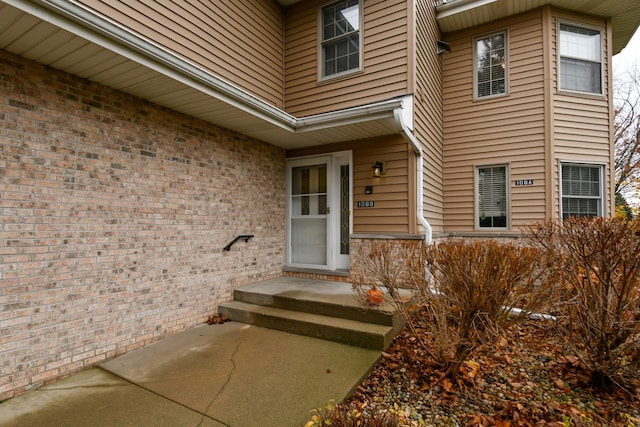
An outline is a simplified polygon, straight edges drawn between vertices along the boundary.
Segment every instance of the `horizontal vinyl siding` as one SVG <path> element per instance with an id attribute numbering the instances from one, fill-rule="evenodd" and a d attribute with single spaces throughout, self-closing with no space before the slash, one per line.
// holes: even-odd
<path id="1" fill-rule="evenodd" d="M 545 162 L 543 85 L 544 81 L 542 42 L 542 13 L 538 10 L 471 30 L 444 36 L 445 41 L 450 42 L 452 52 L 444 54 L 444 122 L 445 135 L 444 158 L 445 193 L 445 229 L 450 232 L 466 232 L 474 230 L 476 193 L 475 186 L 475 166 L 508 165 L 508 190 L 510 197 L 509 215 L 511 228 L 515 230 L 531 221 L 543 218 L 545 209 L 545 183 L 544 166 Z M 475 36 L 507 30 L 507 56 L 508 96 L 474 101 L 473 72 L 473 40 Z M 515 186 L 515 180 L 534 179 L 534 186 Z"/>
<path id="2" fill-rule="evenodd" d="M 443 132 L 441 64 L 441 59 L 436 50 L 436 42 L 441 38 L 435 17 L 435 0 L 418 0 L 416 4 L 416 34 L 416 56 L 415 65 L 416 69 L 415 118 L 415 135 L 422 145 L 423 149 L 423 209 L 424 215 L 432 227 L 434 232 L 444 232 L 444 191 L 443 168 Z"/>
<path id="3" fill-rule="evenodd" d="M 409 163 L 409 153 L 406 141 L 398 135 L 364 142 L 355 146 L 354 153 L 353 191 L 354 209 L 353 222 L 353 233 L 409 233 L 409 180 L 407 175 Z M 384 163 L 384 175 L 379 178 L 372 178 L 372 166 L 377 160 Z M 376 205 L 372 208 L 357 208 L 357 201 L 374 201 Z M 373 185 L 373 194 L 365 195 L 365 186 Z"/>
<path id="4" fill-rule="evenodd" d="M 82 3 L 103 14 L 122 25 L 196 64 L 229 82 L 278 107 L 283 108 L 283 25 L 281 8 L 272 0 L 250 0 L 239 2 L 216 2 L 197 0 L 171 2 L 168 8 L 165 3 L 148 0 L 115 0 L 107 2 L 95 0 L 81 0 Z"/>
<path id="5" fill-rule="evenodd" d="M 327 2 L 325 0 L 297 3 L 286 11 L 285 42 L 285 108 L 287 112 L 301 117 L 356 106 L 407 94 L 407 66 L 408 44 L 406 31 L 407 21 L 406 0 L 386 1 L 364 1 L 364 21 L 360 30 L 364 33 L 363 72 L 357 73 L 334 80 L 318 82 L 318 9 Z"/>
<path id="6" fill-rule="evenodd" d="M 553 94 L 553 131 L 554 153 L 553 164 L 555 181 L 553 186 L 554 190 L 555 212 L 559 216 L 560 182 L 559 161 L 587 162 L 600 164 L 605 166 L 605 204 L 609 206 L 611 182 L 610 175 L 611 169 L 611 137 L 610 110 L 608 98 L 609 94 L 609 80 L 608 58 L 611 53 L 610 42 L 607 38 L 606 21 L 552 10 L 553 21 L 551 28 L 552 34 Z M 578 25 L 582 24 L 602 29 L 603 47 L 602 71 L 603 75 L 603 96 L 593 96 L 569 93 L 560 91 L 558 74 L 557 27 L 558 20 Z"/>
<path id="7" fill-rule="evenodd" d="M 305 157 L 350 150 L 353 154 L 353 208 L 353 233 L 359 234 L 380 233 L 395 233 L 402 234 L 411 233 L 408 221 L 416 219 L 414 214 L 409 211 L 411 202 L 415 197 L 415 193 L 410 194 L 411 187 L 408 174 L 408 166 L 413 164 L 409 159 L 414 156 L 409 150 L 407 142 L 399 135 L 340 143 L 327 146 L 319 146 L 287 151 L 287 158 Z M 372 178 L 372 167 L 374 163 L 379 161 L 384 163 L 384 175 L 379 178 Z M 357 208 L 357 201 L 374 201 L 375 206 L 371 208 Z M 364 192 L 366 186 L 373 186 L 373 194 L 368 195 Z"/>

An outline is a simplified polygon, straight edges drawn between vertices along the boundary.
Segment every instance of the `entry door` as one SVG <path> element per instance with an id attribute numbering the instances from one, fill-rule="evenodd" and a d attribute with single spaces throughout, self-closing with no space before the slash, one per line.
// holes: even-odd
<path id="1" fill-rule="evenodd" d="M 288 163 L 288 264 L 297 267 L 325 269 L 349 269 L 349 238 L 351 226 L 351 178 L 350 153 L 337 153 L 329 156 L 322 156 L 291 160 Z"/>

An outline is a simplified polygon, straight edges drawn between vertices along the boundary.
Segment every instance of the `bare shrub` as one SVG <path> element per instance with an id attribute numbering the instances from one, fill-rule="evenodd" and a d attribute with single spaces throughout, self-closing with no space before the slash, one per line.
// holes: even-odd
<path id="1" fill-rule="evenodd" d="M 554 271 L 546 268 L 546 262 L 539 251 L 533 248 L 489 240 L 457 241 L 443 241 L 430 245 L 420 242 L 394 246 L 383 243 L 372 245 L 362 258 L 372 276 L 378 279 L 376 284 L 385 288 L 388 296 L 405 317 L 417 340 L 421 340 L 424 334 L 417 334 L 411 312 L 406 310 L 404 299 L 398 296 L 402 287 L 411 289 L 422 316 L 427 316 L 420 325 L 429 329 L 429 342 L 421 342 L 422 346 L 434 360 L 442 365 L 445 370 L 445 377 L 455 378 L 464 362 L 478 345 L 491 341 L 500 335 L 503 326 L 514 319 L 512 309 L 517 307 L 525 314 L 538 309 L 547 301 L 550 294 L 550 274 Z M 357 293 L 362 293 L 366 283 L 353 284 Z"/>
<path id="2" fill-rule="evenodd" d="M 529 240 L 547 253 L 555 262 L 554 267 L 560 274 L 561 281 L 558 286 L 563 292 L 568 322 L 560 323 L 565 326 L 570 348 L 591 372 L 593 385 L 603 389 L 609 388 L 616 382 L 620 384 L 631 378 L 638 378 L 640 365 L 640 220 L 629 221 L 616 218 L 573 218 L 562 221 L 549 221 L 530 227 L 528 233 Z"/>
<path id="3" fill-rule="evenodd" d="M 323 426 L 346 427 L 398 427 L 405 424 L 402 421 L 402 417 L 393 412 L 389 412 L 382 414 L 366 415 L 354 408 L 347 405 L 329 403 L 325 407 L 313 411 L 315 414 L 310 421 L 305 424 L 305 427 L 319 427 Z"/>
<path id="4" fill-rule="evenodd" d="M 422 245 L 420 241 L 407 241 L 399 243 L 388 241 L 372 241 L 368 247 L 359 247 L 359 267 L 363 274 L 354 282 L 353 287 L 356 295 L 364 305 L 367 305 L 367 293 L 369 289 L 374 288 L 385 289 L 383 299 L 394 311 L 398 309 L 405 310 L 405 300 L 400 296 L 402 289 L 408 288 L 407 279 L 407 258 Z"/>

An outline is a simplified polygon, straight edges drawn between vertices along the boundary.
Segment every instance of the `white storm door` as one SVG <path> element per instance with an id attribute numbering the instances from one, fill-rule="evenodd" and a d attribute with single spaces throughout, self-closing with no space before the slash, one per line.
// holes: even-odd
<path id="1" fill-rule="evenodd" d="M 287 169 L 288 216 L 288 242 L 287 261 L 289 266 L 333 270 L 348 270 L 350 261 L 349 256 L 349 242 L 351 230 L 351 152 L 342 152 L 329 155 L 290 160 Z"/>
<path id="2" fill-rule="evenodd" d="M 329 229 L 330 225 L 328 200 L 330 183 L 331 157 L 318 157 L 289 161 L 288 174 L 289 200 L 288 261 L 290 265 L 315 268 L 329 268 L 330 257 L 328 239 L 330 235 Z"/>

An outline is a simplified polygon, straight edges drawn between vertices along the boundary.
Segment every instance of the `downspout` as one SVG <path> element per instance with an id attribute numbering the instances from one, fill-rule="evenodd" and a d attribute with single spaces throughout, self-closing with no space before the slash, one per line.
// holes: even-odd
<path id="1" fill-rule="evenodd" d="M 394 114 L 396 121 L 401 127 L 401 133 L 402 135 L 412 147 L 417 158 L 416 161 L 416 213 L 418 221 L 425 229 L 425 241 L 428 245 L 432 243 L 432 228 L 431 226 L 424 216 L 423 209 L 423 151 L 420 144 L 415 137 L 412 132 L 405 123 L 402 107 L 394 110 Z"/>

